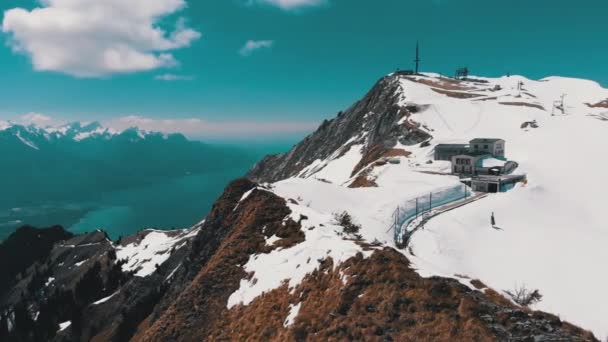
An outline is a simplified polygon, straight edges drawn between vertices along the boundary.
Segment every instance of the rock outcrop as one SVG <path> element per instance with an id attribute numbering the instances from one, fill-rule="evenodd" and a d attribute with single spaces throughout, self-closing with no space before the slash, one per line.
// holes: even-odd
<path id="1" fill-rule="evenodd" d="M 398 75 L 389 75 L 379 80 L 367 95 L 344 112 L 340 112 L 335 119 L 324 121 L 318 129 L 298 144 L 288 153 L 268 156 L 256 164 L 248 174 L 249 178 L 257 182 L 272 182 L 298 175 L 303 168 L 311 164 L 316 160 L 324 160 L 338 151 L 346 152 L 353 145 L 364 145 L 362 154 L 380 150 L 387 151 L 394 147 L 397 142 L 403 145 L 412 145 L 420 143 L 431 138 L 431 134 L 422 128 L 408 122 L 410 115 L 418 110 L 416 105 L 406 105 L 400 86 Z"/>

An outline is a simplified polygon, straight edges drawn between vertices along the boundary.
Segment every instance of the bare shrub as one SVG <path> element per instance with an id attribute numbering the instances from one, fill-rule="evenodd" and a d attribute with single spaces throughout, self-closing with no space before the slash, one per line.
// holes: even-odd
<path id="1" fill-rule="evenodd" d="M 352 217 L 348 212 L 345 211 L 340 214 L 334 214 L 335 224 L 343 227 L 346 234 L 358 235 L 361 228 L 360 224 L 355 223 Z"/>
<path id="2" fill-rule="evenodd" d="M 542 297 L 538 289 L 532 290 L 527 289 L 524 284 L 521 286 L 517 286 L 511 291 L 505 291 L 513 300 L 513 301 L 522 306 L 528 307 L 541 301 Z"/>

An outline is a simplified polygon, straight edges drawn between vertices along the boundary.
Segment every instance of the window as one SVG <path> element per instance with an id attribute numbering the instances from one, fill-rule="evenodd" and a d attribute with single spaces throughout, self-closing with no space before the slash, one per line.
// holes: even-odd
<path id="1" fill-rule="evenodd" d="M 490 147 L 488 145 L 484 145 L 484 149 L 488 149 Z"/>

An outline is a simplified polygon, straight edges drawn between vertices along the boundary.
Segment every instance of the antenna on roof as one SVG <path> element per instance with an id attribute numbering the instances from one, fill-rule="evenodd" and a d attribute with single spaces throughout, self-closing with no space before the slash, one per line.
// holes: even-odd
<path id="1" fill-rule="evenodd" d="M 521 93 L 523 89 L 524 83 L 524 82 L 520 80 L 521 81 L 518 81 L 517 87 L 518 93 L 517 97 L 521 97 Z"/>
<path id="2" fill-rule="evenodd" d="M 419 52 L 419 43 L 417 40 L 416 47 L 416 57 L 414 61 L 415 63 L 415 74 L 418 74 L 419 72 L 419 65 L 420 61 Z"/>
<path id="3" fill-rule="evenodd" d="M 556 109 L 560 111 L 561 111 L 562 115 L 566 114 L 565 113 L 565 102 L 564 100 L 567 94 L 562 94 L 559 100 L 554 101 L 552 112 L 552 116 L 556 115 L 555 114 Z"/>

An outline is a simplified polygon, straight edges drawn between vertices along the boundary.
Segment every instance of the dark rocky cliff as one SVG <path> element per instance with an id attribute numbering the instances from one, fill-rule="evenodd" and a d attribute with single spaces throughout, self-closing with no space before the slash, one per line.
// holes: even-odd
<path id="1" fill-rule="evenodd" d="M 378 150 L 387 150 L 395 146 L 397 142 L 407 146 L 420 143 L 431 138 L 428 132 L 401 119 L 409 117 L 413 112 L 418 110 L 415 105 L 405 106 L 400 103 L 403 95 L 401 91 L 398 75 L 391 75 L 380 79 L 367 95 L 345 111 L 338 114 L 336 118 L 324 121 L 318 129 L 299 143 L 288 153 L 268 156 L 256 164 L 248 174 L 249 178 L 257 182 L 272 182 L 295 176 L 305 167 L 318 159 L 324 160 L 339 151 L 346 152 L 351 145 L 363 144 L 363 156 L 373 151 L 378 155 Z"/>

